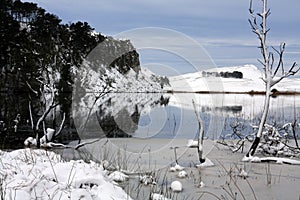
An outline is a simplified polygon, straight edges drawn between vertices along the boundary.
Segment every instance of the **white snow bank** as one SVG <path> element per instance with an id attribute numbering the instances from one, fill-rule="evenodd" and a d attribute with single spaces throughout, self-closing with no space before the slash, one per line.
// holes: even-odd
<path id="1" fill-rule="evenodd" d="M 25 200 L 30 199 L 95 199 L 99 200 L 114 199 L 116 200 L 131 199 L 123 190 L 107 177 L 106 172 L 99 164 L 93 162 L 89 163 L 86 163 L 82 161 L 76 161 L 64 162 L 58 154 L 44 150 L 23 149 L 10 152 L 6 152 L 0 151 L 0 180 L 4 198 L 5 199 Z"/>

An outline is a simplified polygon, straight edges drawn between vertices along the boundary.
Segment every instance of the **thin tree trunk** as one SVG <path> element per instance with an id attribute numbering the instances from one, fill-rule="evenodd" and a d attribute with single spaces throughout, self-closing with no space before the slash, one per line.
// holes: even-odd
<path id="1" fill-rule="evenodd" d="M 263 8 L 261 16 L 262 16 L 262 22 L 261 27 L 262 29 L 260 33 L 258 33 L 261 44 L 261 52 L 263 56 L 264 60 L 263 64 L 265 69 L 264 71 L 265 87 L 266 92 L 265 95 L 264 106 L 262 116 L 260 122 L 258 131 L 254 140 L 246 156 L 249 157 L 250 155 L 253 156 L 260 142 L 260 138 L 261 138 L 264 127 L 268 114 L 270 103 L 271 89 L 272 75 L 272 71 L 270 68 L 270 62 L 266 43 L 267 31 L 266 27 L 267 15 L 267 0 L 263 0 Z"/>
<path id="2" fill-rule="evenodd" d="M 265 97 L 263 112 L 260 122 L 258 131 L 254 140 L 246 156 L 249 157 L 250 155 L 253 156 L 260 142 L 260 138 L 261 138 L 264 127 L 268 114 L 270 103 L 270 99 L 271 95 L 270 88 L 267 87 L 266 89 L 267 89 Z M 269 85 L 268 83 L 267 85 Z"/>
<path id="3" fill-rule="evenodd" d="M 198 149 L 197 147 L 199 160 L 200 163 L 204 163 L 205 162 L 205 158 L 203 158 L 203 145 L 204 129 L 203 122 L 200 115 L 197 110 L 195 105 L 194 101 L 192 101 L 195 113 L 198 121 L 200 131 L 199 129 L 198 145 Z"/>

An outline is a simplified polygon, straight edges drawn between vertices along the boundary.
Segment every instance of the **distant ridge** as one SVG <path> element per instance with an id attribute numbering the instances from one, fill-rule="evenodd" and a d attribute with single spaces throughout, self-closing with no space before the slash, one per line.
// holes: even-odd
<path id="1" fill-rule="evenodd" d="M 169 77 L 170 83 L 172 89 L 166 92 L 179 92 L 183 93 L 187 92 L 200 93 L 215 93 L 236 94 L 240 94 L 261 95 L 265 94 L 265 85 L 262 79 L 262 72 L 254 65 L 245 65 L 239 66 L 226 67 L 210 69 L 193 73 L 185 74 L 177 76 Z M 291 95 L 300 94 L 300 78 L 288 78 L 285 79 L 273 88 L 274 95 L 281 95 L 279 94 Z M 224 73 L 233 74 L 234 71 L 240 77 L 224 77 Z"/>

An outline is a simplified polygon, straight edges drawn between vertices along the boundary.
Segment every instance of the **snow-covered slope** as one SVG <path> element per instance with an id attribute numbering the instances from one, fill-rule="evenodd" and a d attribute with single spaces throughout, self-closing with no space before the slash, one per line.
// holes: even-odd
<path id="1" fill-rule="evenodd" d="M 259 92 L 263 92 L 265 89 L 264 83 L 262 79 L 262 73 L 256 66 L 252 65 L 245 65 L 243 66 L 227 67 L 211 69 L 204 72 L 202 71 L 194 73 L 186 74 L 169 78 L 171 87 L 173 91 L 190 92 L 223 92 L 240 93 Z M 289 78 L 285 79 L 274 87 L 274 89 L 284 92 L 300 92 L 300 79 L 296 78 Z M 242 78 L 224 78 L 218 74 L 226 72 L 230 73 L 237 72 L 241 72 L 243 76 Z"/>
<path id="2" fill-rule="evenodd" d="M 92 66 L 88 62 L 84 62 L 82 66 L 76 74 L 77 74 L 75 81 L 75 86 L 79 87 L 80 91 L 84 90 L 86 92 L 102 92 L 105 88 L 112 92 L 162 92 L 162 80 L 166 78 L 160 77 L 156 75 L 146 68 L 142 67 L 140 71 L 137 72 L 132 69 L 129 70 L 126 74 L 122 74 L 117 68 L 110 68 L 106 66 L 101 65 L 96 68 Z"/>

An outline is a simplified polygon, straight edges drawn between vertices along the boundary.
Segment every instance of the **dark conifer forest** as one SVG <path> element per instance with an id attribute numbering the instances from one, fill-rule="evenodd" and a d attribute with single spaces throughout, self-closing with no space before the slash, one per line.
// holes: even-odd
<path id="1" fill-rule="evenodd" d="M 110 67 L 118 66 L 118 70 L 124 74 L 129 70 L 128 66 L 132 67 L 135 71 L 139 71 L 139 60 L 138 53 L 132 49 L 132 45 L 129 41 L 119 41 L 95 32 L 93 28 L 86 22 L 75 22 L 67 24 L 62 23 L 62 20 L 57 16 L 48 12 L 34 3 L 24 2 L 17 0 L 0 0 L 0 91 L 1 95 L 0 102 L 0 134 L 7 134 L 11 132 L 19 132 L 23 130 L 31 130 L 25 132 L 31 135 L 37 132 L 42 132 L 44 124 L 48 124 L 55 129 L 59 129 L 61 121 L 64 120 L 64 128 L 72 126 L 72 120 L 70 116 L 71 98 L 72 89 L 74 81 L 74 75 L 80 67 L 83 60 L 97 45 L 105 40 L 111 41 L 111 52 L 105 52 L 105 56 L 113 56 L 117 48 L 131 48 L 131 50 L 111 63 L 103 63 Z M 52 112 L 51 120 L 46 120 Z"/>

